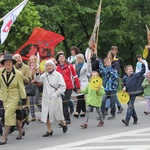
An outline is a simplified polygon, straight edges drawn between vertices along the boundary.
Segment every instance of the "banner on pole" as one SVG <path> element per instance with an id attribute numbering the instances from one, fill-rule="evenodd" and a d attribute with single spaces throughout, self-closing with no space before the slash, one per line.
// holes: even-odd
<path id="1" fill-rule="evenodd" d="M 1 28 L 1 32 L 0 43 L 3 44 L 3 43 L 7 37 L 9 33 L 11 27 L 15 21 L 22 10 L 25 6 L 28 1 L 29 0 L 25 0 L 17 6 L 11 11 L 2 18 L 1 20 L 3 20 L 3 24 Z"/>
<path id="2" fill-rule="evenodd" d="M 89 43 L 89 46 L 94 48 L 95 49 L 95 53 L 97 53 L 97 49 L 98 37 L 100 22 L 100 16 L 101 8 L 102 0 L 100 0 L 100 2 L 97 13 L 96 17 L 95 22 L 94 28 L 90 39 L 88 45 Z"/>

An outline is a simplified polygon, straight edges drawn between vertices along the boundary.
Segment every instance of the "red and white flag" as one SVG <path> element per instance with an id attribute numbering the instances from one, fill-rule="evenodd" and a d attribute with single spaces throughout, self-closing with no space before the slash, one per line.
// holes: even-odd
<path id="1" fill-rule="evenodd" d="M 29 0 L 25 0 L 17 6 L 11 11 L 2 18 L 1 20 L 3 20 L 3 24 L 1 28 L 1 34 L 0 41 L 2 45 L 3 43 L 7 37 L 11 27 L 14 22 L 18 16 L 19 14 L 25 6 L 28 1 Z"/>

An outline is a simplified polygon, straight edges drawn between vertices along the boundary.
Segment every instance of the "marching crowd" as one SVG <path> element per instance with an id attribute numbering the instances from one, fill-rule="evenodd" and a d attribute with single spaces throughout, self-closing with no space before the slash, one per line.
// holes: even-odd
<path id="1" fill-rule="evenodd" d="M 0 145 L 6 144 L 8 139 L 8 134 L 12 133 L 17 126 L 17 128 L 19 133 L 15 140 L 20 140 L 25 134 L 23 127 L 24 125 L 36 120 L 36 115 L 34 105 L 36 105 L 41 113 L 41 118 L 38 120 L 47 124 L 47 130 L 43 137 L 53 136 L 52 122 L 56 120 L 60 121 L 60 125 L 62 128 L 63 133 L 66 133 L 68 128 L 67 124 L 71 124 L 70 114 L 75 113 L 72 115 L 76 118 L 81 117 L 85 117 L 85 121 L 81 124 L 81 128 L 88 128 L 89 115 L 93 110 L 95 108 L 98 115 L 97 119 L 99 120 L 97 126 L 100 127 L 104 125 L 104 118 L 108 113 L 108 109 L 111 109 L 108 120 L 115 119 L 116 111 L 116 105 L 118 110 L 117 113 L 121 113 L 123 109 L 117 97 L 117 91 L 119 86 L 119 82 L 121 82 L 123 92 L 129 92 L 130 98 L 125 118 L 121 121 L 128 127 L 131 117 L 133 117 L 133 123 L 137 125 L 138 119 L 134 106 L 135 97 L 143 94 L 147 102 L 146 107 L 145 114 L 148 114 L 150 110 L 150 73 L 147 62 L 142 57 L 139 53 L 137 56 L 137 61 L 135 73 L 131 65 L 124 66 L 121 58 L 117 56 L 118 49 L 116 46 L 112 46 L 110 51 L 108 51 L 106 58 L 100 59 L 96 54 L 93 48 L 89 46 L 90 52 L 90 58 L 86 60 L 84 56 L 76 46 L 70 47 L 71 56 L 67 58 L 62 50 L 58 51 L 55 57 L 48 60 L 47 59 L 44 65 L 44 71 L 40 69 L 36 55 L 31 55 L 27 63 L 24 63 L 20 54 L 11 55 L 9 54 L 1 54 L 0 57 L 0 135 L 2 136 L 0 140 Z M 97 90 L 92 89 L 90 85 L 91 79 L 96 78 L 102 77 L 103 85 L 97 87 Z M 28 96 L 26 90 L 27 84 L 35 85 L 35 95 Z M 77 101 L 76 110 L 74 110 L 74 105 L 70 98 L 74 90 L 77 94 Z M 41 95 L 42 97 L 41 103 L 38 102 Z M 150 45 L 145 47 L 150 49 Z"/>

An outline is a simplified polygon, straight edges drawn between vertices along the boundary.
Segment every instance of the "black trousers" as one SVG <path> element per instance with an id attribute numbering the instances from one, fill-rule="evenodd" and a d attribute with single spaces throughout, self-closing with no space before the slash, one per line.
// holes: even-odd
<path id="1" fill-rule="evenodd" d="M 68 108 L 69 110 L 69 102 L 71 98 L 72 90 L 68 89 L 67 89 L 64 94 L 65 94 L 63 98 L 63 112 L 65 120 L 70 121 L 71 119 L 70 118 L 70 114 Z"/>
<path id="2" fill-rule="evenodd" d="M 83 112 L 86 112 L 86 105 L 84 97 L 84 95 L 78 95 L 77 97 L 77 101 L 76 112 L 78 112 L 80 115 L 81 110 Z"/>

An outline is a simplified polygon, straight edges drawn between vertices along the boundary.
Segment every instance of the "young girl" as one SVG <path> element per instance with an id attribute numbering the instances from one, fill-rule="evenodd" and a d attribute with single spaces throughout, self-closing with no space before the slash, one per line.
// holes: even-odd
<path id="1" fill-rule="evenodd" d="M 36 105 L 41 112 L 41 105 L 39 103 L 40 92 L 38 86 L 40 86 L 43 84 L 41 83 L 35 82 L 34 77 L 35 72 L 38 67 L 39 69 L 39 64 L 37 62 L 37 57 L 35 55 L 31 55 L 29 58 L 28 64 L 29 64 L 31 75 L 32 79 L 31 83 L 36 84 L 37 84 L 37 86 L 35 96 L 30 96 L 30 105 L 31 119 L 30 117 L 29 121 L 35 121 L 36 119 L 34 105 Z"/>
<path id="2" fill-rule="evenodd" d="M 144 94 L 143 94 L 145 99 L 147 103 L 146 104 L 146 110 L 144 112 L 147 116 L 150 110 L 150 71 L 148 72 L 147 72 L 146 76 L 142 84 L 142 85 L 144 89 Z"/>
<path id="3" fill-rule="evenodd" d="M 83 89 L 87 86 L 88 82 L 88 77 L 90 77 L 92 71 L 91 68 L 91 64 L 89 63 L 85 63 L 84 55 L 80 53 L 81 54 L 76 55 L 76 64 L 75 66 L 76 72 L 78 76 L 80 82 L 81 88 L 82 89 Z M 86 107 L 84 96 L 84 94 L 80 94 L 76 97 L 80 100 L 77 101 L 76 111 L 74 115 L 74 117 L 77 117 L 78 118 L 80 114 L 80 117 L 85 117 Z M 82 114 L 81 112 L 82 110 Z"/>
<path id="4" fill-rule="evenodd" d="M 87 105 L 86 110 L 85 122 L 82 124 L 81 125 L 82 128 L 87 128 L 88 124 L 89 115 L 91 108 L 93 109 L 95 107 L 100 119 L 100 120 L 97 126 L 99 126 L 97 127 L 103 126 L 104 123 L 102 117 L 101 109 L 102 99 L 102 95 L 104 94 L 104 90 L 103 86 L 97 88 L 99 89 L 97 91 L 92 89 L 89 85 L 89 83 L 84 90 L 81 90 L 81 93 L 88 94 L 87 96 L 86 105 Z M 92 77 L 98 77 L 99 75 L 99 73 L 95 71 L 92 72 Z"/>

